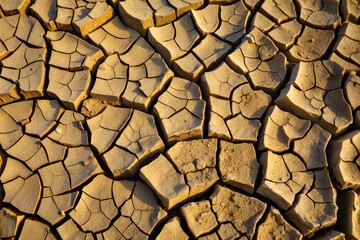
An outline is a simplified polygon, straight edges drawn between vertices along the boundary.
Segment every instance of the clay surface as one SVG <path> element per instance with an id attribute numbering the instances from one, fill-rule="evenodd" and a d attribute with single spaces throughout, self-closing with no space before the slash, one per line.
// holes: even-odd
<path id="1" fill-rule="evenodd" d="M 360 0 L 0 0 L 0 239 L 95 239 L 220 240 L 240 239 L 329 240 L 360 239 Z"/>

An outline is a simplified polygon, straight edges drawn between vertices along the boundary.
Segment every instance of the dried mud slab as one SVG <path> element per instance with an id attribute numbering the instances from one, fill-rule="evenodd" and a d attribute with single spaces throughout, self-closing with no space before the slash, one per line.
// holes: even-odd
<path id="1" fill-rule="evenodd" d="M 299 231 L 287 222 L 276 208 L 272 207 L 271 206 L 270 210 L 263 223 L 260 224 L 258 228 L 258 232 L 257 239 L 269 239 L 269 237 L 272 239 L 284 239 L 293 240 L 298 239 L 298 240 L 302 239 L 302 236 Z"/>
<path id="2" fill-rule="evenodd" d="M 155 123 L 154 117 L 140 111 L 126 108 L 122 108 L 107 106 L 103 112 L 86 121 L 91 133 L 91 145 L 95 147 L 99 153 L 114 177 L 127 176 L 131 176 L 135 175 L 139 168 L 146 161 L 150 159 L 154 156 L 163 151 L 164 145 L 158 133 Z"/>
<path id="3" fill-rule="evenodd" d="M 96 76 L 95 82 L 90 94 L 94 97 L 107 102 L 120 105 L 123 104 L 128 107 L 137 108 L 143 111 L 147 111 L 150 106 L 173 76 L 173 72 L 169 69 L 159 54 L 141 37 L 126 53 L 121 55 L 115 54 L 109 56 L 105 60 L 99 67 Z"/>
<path id="4" fill-rule="evenodd" d="M 115 53 L 121 54 L 125 53 L 134 42 L 138 39 L 140 35 L 134 30 L 125 26 L 118 16 L 116 16 L 105 24 L 96 30 L 88 34 L 88 36 L 92 42 L 98 46 L 108 55 Z"/>
<path id="5" fill-rule="evenodd" d="M 175 21 L 164 26 L 158 27 L 153 27 L 149 29 L 148 39 L 151 44 L 157 49 L 169 66 L 171 66 L 172 62 L 185 55 L 189 52 L 196 42 L 200 41 L 200 35 L 196 30 L 193 22 L 191 18 L 190 14 L 187 14 Z"/>
<path id="6" fill-rule="evenodd" d="M 259 150 L 265 150 L 260 157 L 260 162 L 262 166 L 262 181 L 257 192 L 275 202 L 277 206 L 284 210 L 286 215 L 299 230 L 302 234 L 307 235 L 312 233 L 321 228 L 334 225 L 337 219 L 336 214 L 338 208 L 336 204 L 336 191 L 333 186 L 329 177 L 326 148 L 332 134 L 322 129 L 318 124 L 313 124 L 308 120 L 304 120 L 280 109 L 276 106 L 272 106 L 265 117 L 265 121 L 259 144 Z"/>
<path id="7" fill-rule="evenodd" d="M 333 50 L 338 56 L 349 64 L 353 64 L 359 67 L 360 57 L 359 50 L 360 52 L 360 36 L 359 38 L 360 29 L 359 25 L 354 24 L 350 22 L 348 23 L 344 23 L 341 27 L 336 41 Z"/>
<path id="8" fill-rule="evenodd" d="M 335 62 L 326 60 L 322 61 L 317 61 L 308 63 L 302 62 L 296 65 L 293 70 L 289 81 L 287 85 L 281 92 L 275 103 L 300 117 L 308 119 L 318 123 L 325 129 L 333 134 L 338 135 L 346 130 L 346 129 L 353 121 L 351 108 L 345 99 L 343 91 L 341 87 L 344 71 L 344 69 Z"/>
<path id="9" fill-rule="evenodd" d="M 243 1 L 238 2 L 233 4 L 227 5 L 221 5 L 209 4 L 204 8 L 200 10 L 192 10 L 191 13 L 197 28 L 201 34 L 201 35 L 205 35 L 211 33 L 217 36 L 223 40 L 232 43 L 238 43 L 241 38 L 245 35 L 245 29 L 246 29 L 248 20 L 250 16 L 250 12 L 245 5 Z"/>
<path id="10" fill-rule="evenodd" d="M 12 102 L 18 100 L 22 97 L 26 99 L 44 96 L 45 74 L 45 58 L 47 52 L 44 37 L 45 31 L 39 22 L 34 18 L 21 13 L 16 15 L 0 18 L 0 24 L 2 27 L 2 32 L 0 36 L 0 105 Z"/>
<path id="11" fill-rule="evenodd" d="M 286 55 L 291 61 L 296 62 L 302 62 L 300 61 L 308 62 L 322 59 L 328 50 L 332 45 L 335 38 L 335 34 L 333 30 L 326 30 L 315 28 L 309 26 L 305 26 L 300 36 L 299 36 L 295 45 L 289 49 Z"/>
<path id="12" fill-rule="evenodd" d="M 54 32 L 47 32 L 46 37 L 50 41 L 52 48 L 51 55 L 49 63 L 51 66 L 59 68 L 70 71 L 85 70 L 89 69 L 90 71 L 94 71 L 99 63 L 104 57 L 103 52 L 98 48 L 77 37 L 77 36 L 64 31 L 56 31 Z"/>
<path id="13" fill-rule="evenodd" d="M 178 217 L 174 217 L 165 223 L 165 224 L 156 238 L 157 240 L 176 239 L 183 240 L 187 240 L 190 238 L 189 237 L 184 231 L 180 224 L 180 218 Z"/>
<path id="14" fill-rule="evenodd" d="M 250 193 L 254 193 L 254 187 L 256 179 L 258 174 L 259 164 L 257 160 L 255 149 L 252 143 L 232 143 L 224 141 L 220 141 L 219 146 L 220 150 L 219 157 L 219 168 L 222 181 L 228 184 L 246 191 Z"/>
<path id="15" fill-rule="evenodd" d="M 360 140 L 360 130 L 355 130 L 332 140 L 329 146 L 329 164 L 335 179 L 338 184 L 340 189 L 346 189 L 351 188 L 355 189 L 360 187 L 360 172 L 359 168 L 360 164 L 359 156 Z"/>
<path id="16" fill-rule="evenodd" d="M 161 154 L 161 155 L 140 170 L 140 177 L 153 189 L 160 199 L 163 205 L 166 209 L 170 209 L 192 197 L 202 194 L 217 182 L 218 178 L 216 168 L 217 139 L 205 139 L 201 140 L 182 141 L 178 142 L 165 153 L 165 156 Z M 152 174 L 156 171 L 157 175 Z M 168 181 L 163 182 L 164 178 Z"/>
<path id="17" fill-rule="evenodd" d="M 285 57 L 274 44 L 272 40 L 261 32 L 258 28 L 254 28 L 242 41 L 237 49 L 226 58 L 226 63 L 233 69 L 240 74 L 243 74 L 247 76 L 251 83 L 255 88 L 263 90 L 269 94 L 274 94 L 279 89 L 280 85 L 284 82 L 287 69 L 287 61 Z"/>
<path id="18" fill-rule="evenodd" d="M 166 140 L 170 142 L 195 138 L 200 138 L 203 136 L 203 132 L 205 115 L 205 102 L 202 98 L 200 87 L 194 83 L 184 79 L 175 77 L 172 80 L 168 88 L 159 98 L 153 109 L 153 113 L 160 122 L 161 128 L 166 137 Z"/>
<path id="19" fill-rule="evenodd" d="M 294 2 L 290 1 L 282 0 L 266 0 L 261 4 L 260 11 L 260 12 L 267 16 L 268 17 L 277 24 L 293 19 L 297 16 L 295 7 Z"/>
<path id="20" fill-rule="evenodd" d="M 244 76 L 233 71 L 226 63 L 222 63 L 219 67 L 202 75 L 201 80 L 201 85 L 205 92 L 210 113 L 210 118 L 208 126 L 208 136 L 221 138 L 234 141 L 248 141 L 257 142 L 258 132 L 261 126 L 261 119 L 271 101 L 271 97 L 262 90 L 254 90 Z"/>
<path id="21" fill-rule="evenodd" d="M 325 1 L 321 0 L 312 1 L 300 0 L 296 0 L 296 4 L 300 7 L 300 21 L 302 21 L 306 24 L 313 27 L 323 29 L 335 29 L 341 22 L 341 18 L 339 14 L 339 10 L 340 0 Z"/>
<path id="22" fill-rule="evenodd" d="M 242 235 L 246 235 L 249 239 L 254 235 L 256 226 L 263 215 L 266 209 L 266 204 L 255 198 L 246 196 L 222 186 L 217 185 L 214 190 L 213 194 L 210 196 L 211 208 L 215 214 L 219 223 L 231 223 L 237 232 L 238 231 Z"/>

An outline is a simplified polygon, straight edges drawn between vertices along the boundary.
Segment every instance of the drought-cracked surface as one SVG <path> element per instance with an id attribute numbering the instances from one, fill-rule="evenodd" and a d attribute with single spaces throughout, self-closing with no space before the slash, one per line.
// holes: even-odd
<path id="1" fill-rule="evenodd" d="M 360 2 L 356 0 L 0 0 L 0 239 L 202 239 L 290 239 L 360 239 Z"/>

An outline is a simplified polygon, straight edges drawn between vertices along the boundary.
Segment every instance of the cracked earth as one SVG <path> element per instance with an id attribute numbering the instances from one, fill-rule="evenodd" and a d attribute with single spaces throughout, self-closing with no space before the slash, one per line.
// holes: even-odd
<path id="1" fill-rule="evenodd" d="M 325 240 L 360 239 L 360 1 L 354 0 L 0 0 L 0 239 L 159 239 L 201 239 L 205 240 L 228 239 L 304 239 Z"/>

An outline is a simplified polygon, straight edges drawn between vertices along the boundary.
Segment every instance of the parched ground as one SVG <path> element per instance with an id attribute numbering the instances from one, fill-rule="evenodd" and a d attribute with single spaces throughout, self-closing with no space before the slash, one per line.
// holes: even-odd
<path id="1" fill-rule="evenodd" d="M 136 239 L 176 240 L 181 239 L 290 239 L 360 239 L 360 0 L 82 0 L 0 0 L 0 239 Z"/>

